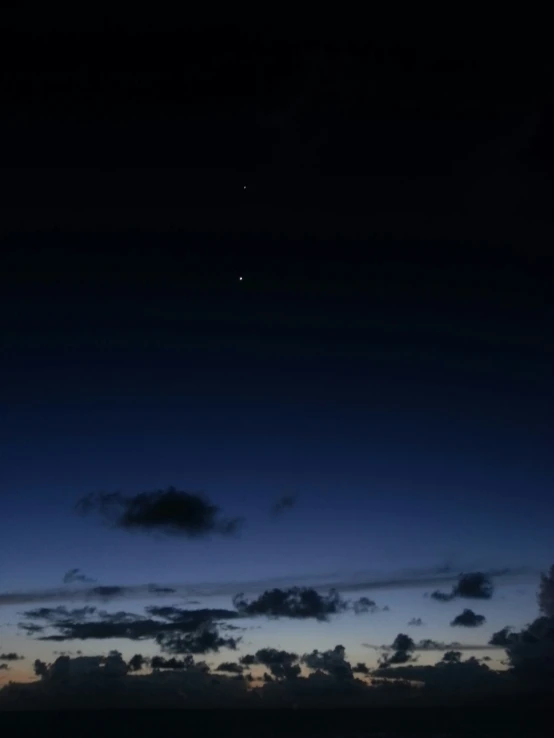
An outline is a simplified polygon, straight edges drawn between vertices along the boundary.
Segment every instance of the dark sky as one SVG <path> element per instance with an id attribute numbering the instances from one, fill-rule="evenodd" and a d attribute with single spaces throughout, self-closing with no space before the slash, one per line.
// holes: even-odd
<path id="1" fill-rule="evenodd" d="M 83 36 L 25 35 L 3 81 L 2 264 L 0 291 L 1 490 L 0 597 L 3 648 L 24 654 L 19 676 L 28 679 L 34 657 L 52 661 L 52 648 L 17 629 L 23 607 L 62 585 L 63 574 L 77 567 L 101 585 L 214 585 L 204 607 L 229 607 L 241 583 L 287 577 L 308 586 L 318 580 L 368 583 L 406 577 L 417 581 L 374 594 L 382 611 L 360 617 L 346 613 L 327 626 L 272 619 L 247 635 L 252 648 L 326 649 L 342 642 L 352 662 L 374 658 L 362 643 L 389 643 L 416 616 L 427 622 L 425 637 L 485 646 L 492 633 L 509 624 L 521 627 L 535 616 L 538 572 L 552 564 L 552 263 L 551 108 L 548 104 L 548 69 L 531 56 L 525 74 L 510 57 L 446 46 L 422 50 L 337 36 L 280 38 L 277 31 L 268 43 L 218 31 L 185 43 L 178 35 L 118 37 Z M 193 539 L 108 528 L 93 516 L 78 517 L 74 504 L 90 492 L 133 494 L 170 487 L 204 494 L 228 516 L 245 517 L 239 535 Z M 464 638 L 449 623 L 462 607 L 425 598 L 418 576 L 434 577 L 448 563 L 451 572 L 527 567 L 490 601 L 478 604 L 487 624 Z M 137 645 L 118 638 L 107 643 L 130 657 Z M 89 655 L 105 651 L 106 641 L 91 639 L 81 647 Z M 143 591 L 128 608 L 151 605 Z M 159 653 L 151 641 L 142 652 Z"/>

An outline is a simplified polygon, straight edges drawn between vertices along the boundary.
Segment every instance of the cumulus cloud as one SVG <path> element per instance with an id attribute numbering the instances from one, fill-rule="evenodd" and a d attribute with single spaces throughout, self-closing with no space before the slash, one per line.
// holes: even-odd
<path id="1" fill-rule="evenodd" d="M 460 575 L 458 581 L 453 587 L 450 593 L 445 593 L 438 591 L 431 592 L 431 597 L 436 600 L 446 602 L 456 598 L 477 599 L 491 599 L 494 591 L 494 587 L 489 575 L 482 572 L 473 572 Z"/>
<path id="2" fill-rule="evenodd" d="M 289 589 L 282 589 L 276 588 L 265 592 L 255 599 L 248 602 L 242 593 L 236 595 L 233 599 L 233 603 L 241 615 L 256 616 L 263 615 L 276 618 L 283 617 L 302 619 L 312 618 L 322 621 L 328 620 L 330 615 L 340 614 L 348 609 L 348 603 L 344 601 L 336 590 L 331 590 L 327 596 L 322 595 L 312 588 L 304 587 L 293 587 Z"/>
<path id="3" fill-rule="evenodd" d="M 462 655 L 461 651 L 450 650 L 445 652 L 443 656 L 442 661 L 452 663 L 457 663 L 461 661 L 461 657 Z"/>
<path id="4" fill-rule="evenodd" d="M 222 637 L 216 627 L 217 620 L 238 617 L 238 613 L 232 610 L 218 609 L 208 609 L 188 610 L 174 607 L 154 606 L 147 608 L 148 617 L 122 611 L 110 613 L 91 607 L 69 610 L 62 606 L 55 608 L 40 608 L 22 613 L 26 618 L 44 620 L 46 625 L 36 627 L 54 629 L 54 634 L 39 636 L 39 640 L 52 641 L 123 638 L 133 640 L 153 639 L 165 650 L 172 653 L 203 653 L 209 651 L 217 651 L 223 647 L 235 649 L 239 639 Z"/>
<path id="5" fill-rule="evenodd" d="M 76 582 L 91 583 L 96 581 L 96 579 L 87 576 L 78 568 L 73 568 L 66 572 L 63 578 L 63 583 L 72 583 Z"/>
<path id="6" fill-rule="evenodd" d="M 229 673 L 242 674 L 244 670 L 243 666 L 241 664 L 234 662 L 222 662 L 216 667 L 216 671 L 220 671 Z"/>
<path id="7" fill-rule="evenodd" d="M 182 659 L 177 659 L 174 657 L 167 659 L 159 655 L 155 656 L 150 659 L 150 665 L 152 669 L 186 669 L 194 667 L 195 663 L 192 655 L 188 654 Z"/>
<path id="8" fill-rule="evenodd" d="M 473 627 L 478 627 L 486 622 L 485 616 L 477 614 L 470 609 L 466 608 L 450 622 L 450 626 Z"/>
<path id="9" fill-rule="evenodd" d="M 13 652 L 9 652 L 7 653 L 0 653 L 0 661 L 9 661 L 22 660 L 24 657 L 17 654 L 17 653 Z"/>
<path id="10" fill-rule="evenodd" d="M 414 617 L 410 619 L 410 621 L 406 624 L 409 626 L 419 627 L 424 625 L 424 623 L 422 619 L 418 617 Z"/>
<path id="11" fill-rule="evenodd" d="M 130 496 L 126 496 L 119 493 L 99 493 L 86 496 L 77 503 L 77 510 L 83 514 L 98 512 L 115 527 L 123 529 L 149 532 L 158 531 L 168 534 L 193 538 L 205 537 L 212 534 L 229 535 L 236 534 L 242 523 L 240 518 L 226 519 L 220 517 L 220 509 L 200 494 L 182 491 L 170 486 L 168 489 L 151 492 L 145 492 Z"/>
<path id="12" fill-rule="evenodd" d="M 305 654 L 302 658 L 302 662 L 309 668 L 315 671 L 321 671 L 332 676 L 336 679 L 341 680 L 353 678 L 353 671 L 350 664 L 345 657 L 345 648 L 341 645 L 337 645 L 332 649 L 322 652 L 315 650 L 309 654 Z"/>
<path id="13" fill-rule="evenodd" d="M 368 674 L 371 672 L 370 671 L 366 664 L 362 662 L 358 662 L 355 666 L 352 667 L 352 672 L 355 673 Z"/>
<path id="14" fill-rule="evenodd" d="M 0 666 L 0 670 L 8 670 L 9 668 L 8 664 L 4 663 L 1 663 Z"/>
<path id="15" fill-rule="evenodd" d="M 382 667 L 394 664 L 403 664 L 413 660 L 412 652 L 415 650 L 416 645 L 412 638 L 405 634 L 399 633 L 389 648 L 393 651 L 385 656 L 379 661 Z"/>
<path id="16" fill-rule="evenodd" d="M 137 672 L 142 670 L 147 663 L 147 659 L 141 654 L 135 654 L 128 663 L 129 671 L 133 672 Z"/>
<path id="17" fill-rule="evenodd" d="M 489 641 L 489 644 L 495 646 L 504 647 L 509 645 L 515 636 L 510 633 L 511 628 L 507 626 L 500 630 L 501 631 L 494 632 Z"/>
<path id="18" fill-rule="evenodd" d="M 297 501 L 297 497 L 290 495 L 284 495 L 272 506 L 271 511 L 271 516 L 277 516 L 284 512 L 285 510 L 290 509 L 295 506 Z"/>

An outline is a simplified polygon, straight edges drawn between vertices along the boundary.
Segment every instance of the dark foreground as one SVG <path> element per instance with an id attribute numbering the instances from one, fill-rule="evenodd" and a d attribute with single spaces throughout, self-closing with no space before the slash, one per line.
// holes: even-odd
<path id="1" fill-rule="evenodd" d="M 108 738 L 112 736 L 172 736 L 181 733 L 191 736 L 236 736 L 283 737 L 334 736 L 341 738 L 369 736 L 377 738 L 409 738 L 413 736 L 445 737 L 453 736 L 481 738 L 515 736 L 528 738 L 554 736 L 551 699 L 526 698 L 521 700 L 487 705 L 472 704 L 436 707 L 427 706 L 324 709 L 269 709 L 201 709 L 157 710 L 143 709 L 51 710 L 7 711 L 0 714 L 0 723 L 4 735 L 28 735 L 38 730 L 41 734 L 72 737 L 89 736 Z"/>

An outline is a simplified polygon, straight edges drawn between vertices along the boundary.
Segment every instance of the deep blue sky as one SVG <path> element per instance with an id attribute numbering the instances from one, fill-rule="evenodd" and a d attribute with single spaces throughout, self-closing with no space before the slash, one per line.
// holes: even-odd
<path id="1" fill-rule="evenodd" d="M 28 678 L 34 657 L 51 661 L 57 644 L 35 641 L 16 627 L 33 594 L 61 586 L 64 573 L 77 566 L 101 585 L 217 585 L 204 606 L 230 607 L 234 584 L 289 576 L 309 586 L 320 577 L 340 583 L 400 577 L 410 568 L 434 576 L 447 563 L 454 572 L 527 567 L 518 579 L 500 579 L 494 599 L 474 604 L 488 622 L 475 630 L 450 627 L 462 603 L 438 603 L 424 596 L 434 584 L 359 590 L 391 610 L 361 617 L 348 613 L 328 623 L 268 621 L 244 635 L 251 648 L 272 645 L 301 652 L 343 643 L 352 661 L 375 662 L 376 654 L 362 645 L 391 643 L 397 633 L 482 646 L 503 625 L 521 626 L 535 617 L 538 574 L 552 563 L 552 263 L 543 249 L 553 236 L 548 184 L 540 165 L 547 115 L 532 104 L 456 115 L 454 101 L 445 102 L 443 120 L 430 110 L 351 112 L 299 102 L 290 123 L 278 98 L 276 124 L 224 107 L 155 121 L 132 119 L 130 102 L 122 121 L 50 119 L 34 129 L 64 148 L 58 162 L 45 161 L 9 170 L 1 184 L 7 195 L 1 301 L 1 478 L 0 595 L 21 592 L 21 604 L 1 605 L 1 650 L 24 654 L 18 674 Z M 78 517 L 74 504 L 92 491 L 134 494 L 168 487 L 205 493 L 226 515 L 246 518 L 239 536 L 190 540 L 107 529 L 97 517 Z M 146 135 L 158 158 L 127 169 L 116 161 L 121 141 L 141 142 Z M 139 613 L 151 601 L 141 597 L 104 605 Z M 104 641 L 89 641 L 73 646 L 93 655 L 108 650 Z M 70 168 L 73 144 L 90 139 L 78 167 Z M 284 495 L 294 496 L 296 504 L 273 517 L 270 509 Z M 100 142 L 111 142 L 102 167 L 91 164 Z M 316 124 L 324 129 L 322 149 L 310 148 Z M 137 644 L 109 641 L 130 658 Z M 35 136 L 15 140 L 30 157 Z M 411 617 L 421 617 L 427 625 L 406 630 Z M 27 190 L 30 204 L 14 203 Z M 176 154 L 170 169 L 163 152 Z M 181 591 L 168 603 L 183 603 Z M 185 164 L 189 141 L 192 165 Z"/>

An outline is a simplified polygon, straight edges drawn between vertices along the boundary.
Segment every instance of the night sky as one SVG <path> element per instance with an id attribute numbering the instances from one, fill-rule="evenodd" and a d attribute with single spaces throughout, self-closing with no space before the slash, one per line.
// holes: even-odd
<path id="1" fill-rule="evenodd" d="M 0 392 L 1 416 L 0 657 L 7 656 L 0 683 L 37 681 L 35 660 L 52 665 L 60 652 L 101 657 L 116 649 L 127 663 L 136 652 L 148 658 L 190 653 L 151 638 L 68 636 L 61 620 L 93 622 L 144 616 L 148 606 L 237 610 L 218 620 L 220 637 L 240 640 L 193 653 L 215 668 L 268 647 L 302 655 L 344 646 L 347 662 L 375 669 L 399 633 L 435 642 L 431 649 L 416 648 L 419 666 L 435 664 L 454 641 L 465 659 L 489 657 L 489 668 L 507 669 L 506 650 L 488 643 L 506 625 L 519 631 L 538 617 L 539 576 L 553 564 L 552 376 L 552 154 L 546 72 L 516 76 L 510 59 L 469 58 L 461 47 L 415 50 L 338 37 L 279 39 L 277 31 L 269 44 L 211 34 L 208 46 L 167 35 L 161 53 L 159 38 L 128 37 L 128 53 L 110 36 L 98 60 L 94 33 L 54 43 L 53 34 L 33 37 L 33 53 L 10 66 L 1 93 L 9 103 L 0 125 L 6 149 L 1 177 Z M 265 590 L 312 587 L 323 596 L 334 586 L 349 605 L 327 617 L 282 615 L 252 605 Z M 175 488 L 174 506 L 131 523 L 124 513 L 133 498 Z M 457 594 L 442 602 L 431 592 L 450 592 L 464 572 L 491 577 L 494 594 Z M 36 615 L 34 608 L 98 608 L 87 615 Z M 202 498 L 196 530 L 177 500 Z M 281 676 L 259 659 L 251 674 Z M 112 494 L 112 518 L 103 520 L 102 496 Z M 451 624 L 468 607 L 465 627 Z M 239 630 L 226 630 L 237 613 Z"/>

